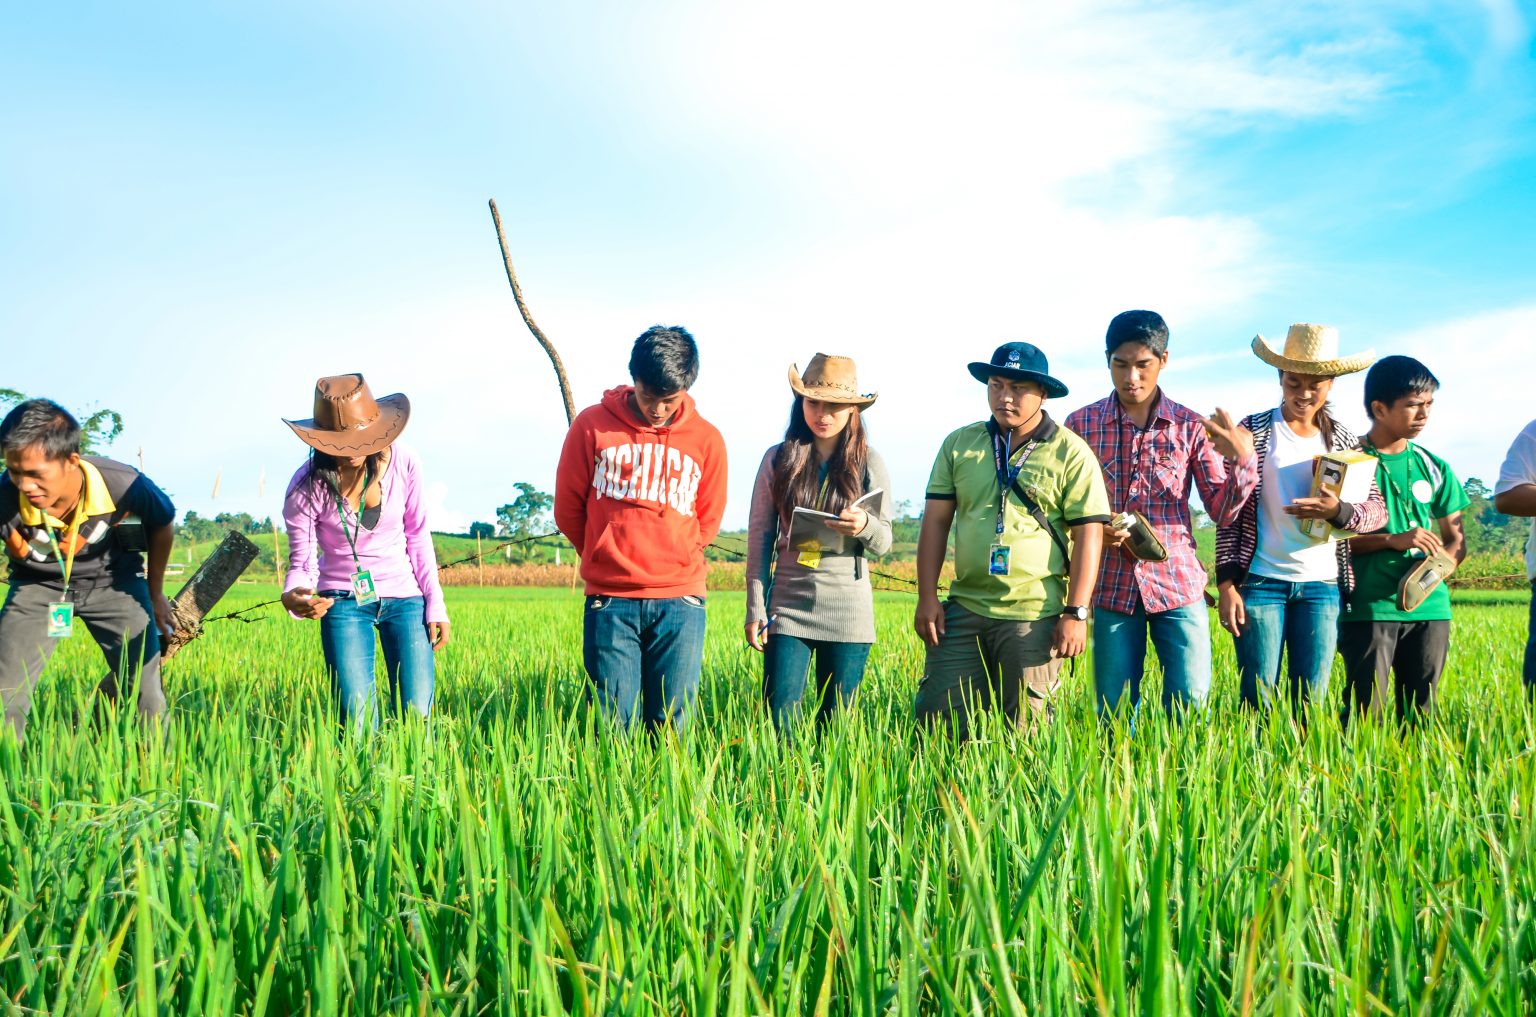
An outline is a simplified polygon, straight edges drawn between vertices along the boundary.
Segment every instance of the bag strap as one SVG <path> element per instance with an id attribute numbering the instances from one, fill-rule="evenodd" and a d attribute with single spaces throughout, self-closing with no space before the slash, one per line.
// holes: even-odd
<path id="1" fill-rule="evenodd" d="M 1064 566 L 1063 575 L 1069 575 L 1071 558 L 1068 544 L 1065 538 L 1050 521 L 1039 504 L 1029 495 L 1016 478 L 1011 488 L 1026 510 L 1041 528 L 1047 532 L 1062 554 Z"/>

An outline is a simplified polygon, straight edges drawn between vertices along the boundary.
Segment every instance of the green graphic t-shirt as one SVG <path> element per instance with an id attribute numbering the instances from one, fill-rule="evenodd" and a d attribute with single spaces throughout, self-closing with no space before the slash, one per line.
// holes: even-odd
<path id="1" fill-rule="evenodd" d="M 1388 511 L 1388 524 L 1377 533 L 1401 533 L 1418 526 L 1439 535 L 1439 519 L 1462 511 L 1470 502 L 1458 478 L 1444 461 L 1411 442 L 1403 453 L 1378 455 L 1377 482 Z M 1441 583 L 1419 607 L 1408 613 L 1397 607 L 1397 591 L 1402 576 L 1423 561 L 1421 556 L 1394 550 L 1386 550 L 1353 556 L 1356 587 L 1342 621 L 1411 621 L 1450 620 L 1451 606 L 1447 587 Z"/>

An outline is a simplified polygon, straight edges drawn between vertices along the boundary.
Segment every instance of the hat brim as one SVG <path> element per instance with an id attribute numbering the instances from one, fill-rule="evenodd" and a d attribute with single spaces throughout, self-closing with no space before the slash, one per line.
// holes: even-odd
<path id="1" fill-rule="evenodd" d="M 795 367 L 791 365 L 788 375 L 790 386 L 795 393 L 805 398 L 842 405 L 853 405 L 862 411 L 870 407 L 877 401 L 878 393 L 853 394 L 841 389 L 823 388 L 805 385 L 801 376 Z"/>
<path id="2" fill-rule="evenodd" d="M 364 457 L 382 451 L 393 443 L 403 431 L 410 416 L 410 400 L 403 394 L 398 393 L 376 399 L 380 414 L 373 422 L 362 428 L 340 431 L 317 427 L 314 418 L 284 421 L 305 444 L 323 453 L 342 458 Z"/>
<path id="3" fill-rule="evenodd" d="M 1039 384 L 1045 389 L 1047 398 L 1061 398 L 1068 394 L 1068 387 L 1059 380 L 1047 374 L 1039 372 L 1003 367 L 986 362 L 973 362 L 967 365 L 970 374 L 977 380 L 985 384 L 994 375 L 1017 381 L 1031 381 Z"/>
<path id="4" fill-rule="evenodd" d="M 1272 366 L 1291 373 L 1325 377 L 1335 377 L 1359 372 L 1367 369 L 1376 361 L 1374 348 L 1355 355 L 1318 361 L 1298 360 L 1284 356 L 1282 352 L 1275 349 L 1263 335 L 1255 335 L 1252 344 L 1252 351 L 1259 359 Z"/>

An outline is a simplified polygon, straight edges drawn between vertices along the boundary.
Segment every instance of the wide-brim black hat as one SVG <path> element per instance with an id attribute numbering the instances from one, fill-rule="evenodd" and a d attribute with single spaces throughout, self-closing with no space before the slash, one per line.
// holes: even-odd
<path id="1" fill-rule="evenodd" d="M 1014 380 L 1032 381 L 1041 384 L 1045 390 L 1047 398 L 1059 398 L 1068 395 L 1068 387 L 1049 373 L 1048 359 L 1041 350 L 1028 342 L 1010 342 L 998 347 L 989 362 L 973 362 L 968 365 L 969 373 L 979 381 L 986 383 L 990 377 L 1000 376 Z"/>

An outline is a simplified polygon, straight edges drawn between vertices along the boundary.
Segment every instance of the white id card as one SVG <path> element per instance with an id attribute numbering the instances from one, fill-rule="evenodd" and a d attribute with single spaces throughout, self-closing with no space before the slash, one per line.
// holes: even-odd
<path id="1" fill-rule="evenodd" d="M 351 575 L 351 585 L 356 603 L 362 607 L 377 602 L 379 598 L 369 570 L 361 570 Z"/>
<path id="2" fill-rule="evenodd" d="M 48 607 L 47 622 L 47 637 L 57 639 L 68 638 L 72 636 L 73 626 L 73 604 L 67 601 L 50 603 Z"/>
<path id="3" fill-rule="evenodd" d="M 995 544 L 990 547 L 988 569 L 989 575 L 1000 576 L 1006 576 L 1010 574 L 1010 566 L 1011 550 L 1009 546 L 1000 544 Z"/>

